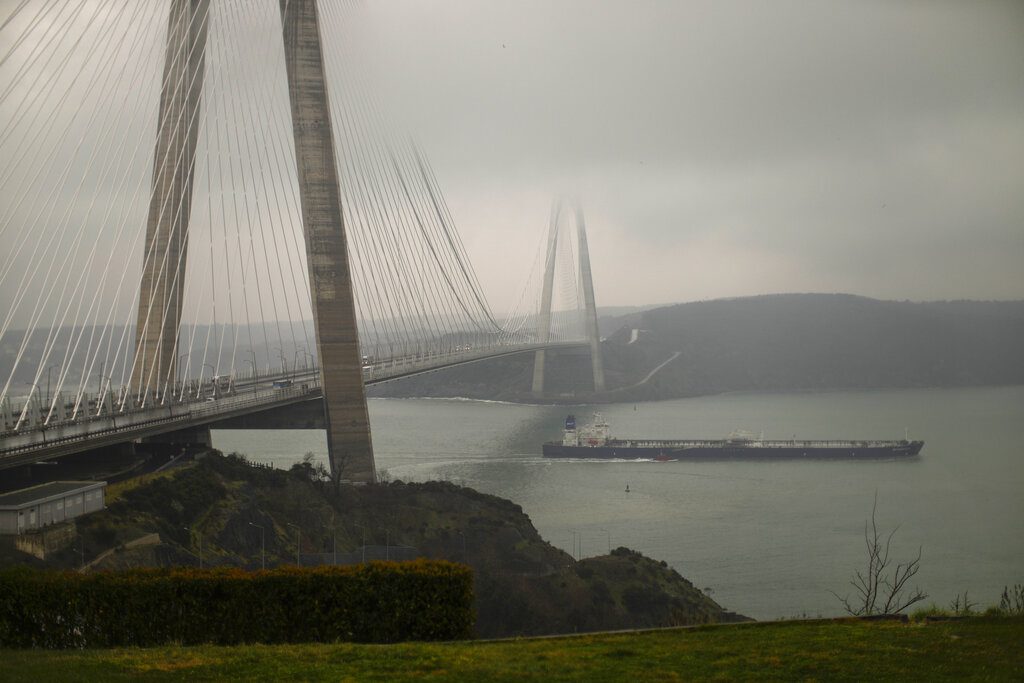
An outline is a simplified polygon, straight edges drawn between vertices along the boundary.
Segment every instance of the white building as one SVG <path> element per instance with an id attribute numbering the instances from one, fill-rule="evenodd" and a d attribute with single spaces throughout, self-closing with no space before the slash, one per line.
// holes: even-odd
<path id="1" fill-rule="evenodd" d="M 0 534 L 11 535 L 20 534 L 77 517 L 104 508 L 106 482 L 67 481 L 63 482 L 50 482 L 0 495 Z"/>

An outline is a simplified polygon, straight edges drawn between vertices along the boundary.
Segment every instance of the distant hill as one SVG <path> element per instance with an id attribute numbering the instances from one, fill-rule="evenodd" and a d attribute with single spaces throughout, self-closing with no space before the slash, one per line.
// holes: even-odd
<path id="1" fill-rule="evenodd" d="M 634 306 L 598 306 L 596 311 L 600 329 L 602 336 L 606 336 L 616 331 L 621 324 L 621 319 L 630 315 L 657 308 L 665 307 L 673 304 L 650 304 L 652 305 Z"/>
<path id="2" fill-rule="evenodd" d="M 641 401 L 737 391 L 774 391 L 1024 384 L 1024 301 L 996 302 L 972 301 L 923 302 L 884 301 L 844 294 L 783 294 L 704 301 L 655 307 L 606 307 L 598 310 L 609 393 L 593 396 L 588 351 L 582 348 L 548 353 L 545 401 Z M 440 371 L 370 388 L 371 396 L 426 396 L 531 401 L 533 354 L 523 354 Z M 223 348 L 204 325 L 188 336 L 192 341 L 193 372 L 204 362 L 224 373 L 234 363 L 236 370 L 246 371 L 251 352 L 260 368 L 283 357 L 287 364 L 304 363 L 313 337 L 308 320 L 296 326 L 296 345 L 282 339 L 279 350 L 263 338 L 262 330 L 241 326 L 219 331 L 228 341 Z M 11 383 L 14 392 L 27 392 L 33 382 L 48 393 L 48 385 L 56 386 L 59 372 L 37 374 L 48 330 L 32 332 Z M 98 334 L 117 340 L 134 338 L 134 331 L 117 328 L 65 329 L 56 339 L 52 359 L 69 359 L 69 385 L 78 386 L 85 350 L 69 343 L 72 331 L 86 339 Z M 0 342 L 0 378 L 9 376 L 25 332 L 9 332 Z M 99 360 L 86 378 L 91 387 L 105 374 L 118 379 L 128 374 L 121 365 L 106 367 Z M 231 345 L 236 336 L 240 340 L 237 352 Z"/>
<path id="3" fill-rule="evenodd" d="M 606 329 L 615 329 L 603 344 L 609 393 L 602 400 L 627 401 L 660 399 L 735 391 L 774 391 L 1024 384 L 1024 301 L 1000 302 L 958 301 L 917 303 L 878 300 L 845 294 L 782 294 L 687 303 L 634 312 L 605 322 Z M 526 355 L 458 368 L 375 388 L 374 395 L 462 396 L 511 400 L 528 400 L 532 355 Z M 593 400 L 586 354 L 549 354 L 547 388 L 555 398 Z"/>

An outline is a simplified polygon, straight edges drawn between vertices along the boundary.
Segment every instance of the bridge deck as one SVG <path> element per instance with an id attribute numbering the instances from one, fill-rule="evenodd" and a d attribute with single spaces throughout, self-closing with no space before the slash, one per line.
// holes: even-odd
<path id="1" fill-rule="evenodd" d="M 213 397 L 187 395 L 184 400 L 174 399 L 168 402 L 93 415 L 80 415 L 77 419 L 24 426 L 20 429 L 0 433 L 0 469 L 39 462 L 80 452 L 205 425 L 248 414 L 321 398 L 318 368 L 290 372 L 278 371 L 255 377 L 245 377 L 231 383 L 230 394 Z M 564 348 L 582 346 L 586 342 L 552 342 L 545 344 L 523 344 L 493 349 L 467 349 L 424 357 L 408 357 L 369 364 L 363 367 L 364 383 L 371 385 L 460 365 L 547 348 Z"/>

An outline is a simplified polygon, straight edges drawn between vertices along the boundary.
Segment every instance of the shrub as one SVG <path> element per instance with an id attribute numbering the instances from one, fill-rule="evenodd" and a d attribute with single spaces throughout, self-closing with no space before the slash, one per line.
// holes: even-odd
<path id="1" fill-rule="evenodd" d="M 592 601 L 595 605 L 610 604 L 615 603 L 609 587 L 604 581 L 598 580 L 592 584 Z"/>
<path id="2" fill-rule="evenodd" d="M 999 609 L 1002 613 L 1013 616 L 1017 616 L 1024 615 L 1024 585 L 1016 584 L 1012 588 L 1004 587 L 1000 602 Z"/>
<path id="3" fill-rule="evenodd" d="M 947 609 L 940 607 L 934 602 L 927 606 L 914 610 L 910 616 L 913 621 L 920 621 L 925 619 L 928 617 L 944 617 L 953 616 L 953 614 Z"/>
<path id="4" fill-rule="evenodd" d="M 661 591 L 657 589 L 647 589 L 637 586 L 632 586 L 625 589 L 622 594 L 622 601 L 627 610 L 634 613 L 643 613 L 657 609 L 668 604 L 670 598 Z"/>
<path id="5" fill-rule="evenodd" d="M 594 574 L 594 570 L 592 567 L 582 564 L 578 563 L 575 568 L 576 574 L 582 579 L 587 580 L 591 578 Z"/>
<path id="6" fill-rule="evenodd" d="M 103 546 L 112 546 L 115 542 L 117 538 L 117 531 L 107 523 L 101 523 L 93 528 L 93 533 L 94 537 L 99 544 Z"/>
<path id="7" fill-rule="evenodd" d="M 0 647 L 33 647 L 66 648 L 212 643 L 218 644 L 346 641 L 375 642 L 469 638 L 472 626 L 472 577 L 470 568 L 443 561 L 419 560 L 405 563 L 384 562 L 345 567 L 283 568 L 252 573 L 236 569 L 138 569 L 121 572 L 84 574 L 16 568 L 0 571 Z"/>

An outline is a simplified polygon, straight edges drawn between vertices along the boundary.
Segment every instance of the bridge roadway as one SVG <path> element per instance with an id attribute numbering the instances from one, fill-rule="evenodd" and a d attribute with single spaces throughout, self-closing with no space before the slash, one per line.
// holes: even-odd
<path id="1" fill-rule="evenodd" d="M 308 368 L 290 372 L 279 370 L 261 375 L 237 378 L 232 384 L 228 394 L 215 397 L 204 396 L 214 385 L 206 383 L 198 398 L 186 395 L 185 399 L 138 408 L 79 417 L 75 419 L 0 433 L 0 470 L 52 459 L 76 453 L 209 425 L 255 413 L 322 399 L 319 368 Z M 588 342 L 549 342 L 460 350 L 423 356 L 402 357 L 368 364 L 363 367 L 364 384 L 370 385 L 495 358 L 546 349 L 586 346 Z"/>

